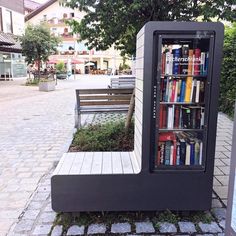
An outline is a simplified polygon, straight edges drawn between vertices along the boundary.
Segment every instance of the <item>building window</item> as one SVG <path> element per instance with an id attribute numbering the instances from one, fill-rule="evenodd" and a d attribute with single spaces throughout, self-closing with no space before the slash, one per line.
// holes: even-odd
<path id="1" fill-rule="evenodd" d="M 8 10 L 6 10 L 5 13 L 5 18 L 4 18 L 6 26 L 6 33 L 13 33 L 13 29 L 12 18 L 12 12 Z"/>
<path id="2" fill-rule="evenodd" d="M 47 21 L 47 15 L 43 15 L 43 21 Z"/>
<path id="3" fill-rule="evenodd" d="M 70 17 L 73 18 L 74 17 L 74 13 L 70 13 Z"/>
<path id="4" fill-rule="evenodd" d="M 65 19 L 67 18 L 67 14 L 65 12 L 63 15 L 64 20 Z"/>

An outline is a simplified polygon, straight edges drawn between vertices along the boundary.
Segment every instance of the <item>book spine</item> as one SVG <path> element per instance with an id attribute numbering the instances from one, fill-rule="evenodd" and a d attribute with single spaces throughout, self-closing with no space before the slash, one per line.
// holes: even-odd
<path id="1" fill-rule="evenodd" d="M 195 164 L 195 144 L 196 143 L 192 142 L 190 144 L 190 164 L 193 165 Z"/>
<path id="2" fill-rule="evenodd" d="M 174 146 L 172 145 L 171 144 L 170 153 L 170 165 L 174 165 L 172 164 L 174 163 L 173 158 Z"/>
<path id="3" fill-rule="evenodd" d="M 171 152 L 170 154 L 171 150 L 170 151 L 171 147 L 171 143 L 172 142 L 169 141 L 165 142 L 165 165 L 170 165 L 170 156 Z"/>
<path id="4" fill-rule="evenodd" d="M 202 161 L 203 151 L 203 145 L 201 141 L 200 144 L 200 148 L 199 161 L 199 165 L 202 165 Z"/>
<path id="5" fill-rule="evenodd" d="M 204 75 L 205 65 L 205 53 L 203 52 L 201 52 L 201 59 L 200 72 L 201 75 Z"/>
<path id="6" fill-rule="evenodd" d="M 169 87 L 170 80 L 169 77 L 166 77 L 166 86 L 165 97 L 164 101 L 167 102 L 168 102 L 168 99 Z"/>
<path id="7" fill-rule="evenodd" d="M 162 127 L 165 128 L 167 127 L 167 107 L 165 106 L 163 106 L 162 115 Z"/>
<path id="8" fill-rule="evenodd" d="M 165 69 L 166 59 L 166 55 L 163 51 L 162 56 L 162 61 L 161 65 L 162 65 L 161 69 L 161 73 L 164 74 L 165 74 Z"/>
<path id="9" fill-rule="evenodd" d="M 181 67 L 181 74 L 188 74 L 188 68 L 189 52 L 189 48 L 187 47 L 183 47 L 182 50 L 182 56 L 181 60 L 182 58 Z"/>
<path id="10" fill-rule="evenodd" d="M 186 153 L 186 143 L 182 138 L 180 141 L 180 165 L 185 165 Z"/>
<path id="11" fill-rule="evenodd" d="M 186 82 L 185 97 L 184 101 L 187 102 L 191 102 L 190 99 L 191 95 L 192 81 L 192 77 L 187 77 Z"/>
<path id="12" fill-rule="evenodd" d="M 184 102 L 185 98 L 185 93 L 186 81 L 184 80 L 182 80 L 181 87 L 180 98 L 180 102 Z"/>
<path id="13" fill-rule="evenodd" d="M 170 57 L 171 53 L 170 52 L 166 52 L 165 63 L 165 74 L 168 75 L 170 74 Z"/>
<path id="14" fill-rule="evenodd" d="M 178 93 L 179 81 L 176 81 L 175 91 L 174 98 L 174 102 L 177 102 Z"/>
<path id="15" fill-rule="evenodd" d="M 179 128 L 179 124 L 180 112 L 180 107 L 178 106 L 175 107 L 174 118 L 174 128 Z"/>
<path id="16" fill-rule="evenodd" d="M 204 71 L 204 75 L 208 75 L 207 74 L 209 63 L 209 52 L 206 52 L 205 56 L 205 60 Z"/>
<path id="17" fill-rule="evenodd" d="M 162 104 L 160 104 L 160 108 L 159 119 L 159 128 L 163 128 L 163 110 L 164 108 Z"/>
<path id="18" fill-rule="evenodd" d="M 181 143 L 177 142 L 176 149 L 176 165 L 180 165 L 180 144 Z"/>
<path id="19" fill-rule="evenodd" d="M 195 103 L 196 101 L 196 91 L 197 81 L 195 78 L 193 81 L 192 95 L 191 101 Z"/>
<path id="20" fill-rule="evenodd" d="M 200 147 L 199 142 L 196 142 L 195 145 L 195 156 L 194 165 L 199 165 L 199 161 L 200 151 Z"/>
<path id="21" fill-rule="evenodd" d="M 205 111 L 204 107 L 201 107 L 201 120 L 200 125 L 201 123 L 201 128 L 205 127 L 204 126 L 204 111 Z"/>
<path id="22" fill-rule="evenodd" d="M 178 80 L 178 85 L 177 98 L 177 102 L 180 102 L 181 92 L 181 90 L 182 80 Z"/>
<path id="23" fill-rule="evenodd" d="M 201 50 L 198 48 L 194 50 L 194 58 L 195 56 L 194 61 L 194 75 L 200 75 L 200 71 L 201 57 Z"/>
<path id="24" fill-rule="evenodd" d="M 172 75 L 173 73 L 173 54 L 170 54 L 170 58 L 169 69 L 169 74 Z"/>
<path id="25" fill-rule="evenodd" d="M 163 142 L 161 142 L 160 147 L 160 164 L 163 165 L 164 165 L 165 157 L 165 143 Z"/>
<path id="26" fill-rule="evenodd" d="M 198 103 L 199 103 L 200 87 L 200 82 L 198 79 L 196 86 L 196 98 L 195 102 Z"/>
<path id="27" fill-rule="evenodd" d="M 190 165 L 190 146 L 187 142 L 186 144 L 186 156 L 185 165 Z"/>
<path id="28" fill-rule="evenodd" d="M 176 165 L 177 161 L 177 146 L 176 137 L 174 141 L 173 139 L 173 165 Z"/>
<path id="29" fill-rule="evenodd" d="M 172 85 L 171 98 L 171 102 L 175 102 L 175 98 L 176 88 L 176 80 L 174 80 L 172 81 Z"/>
<path id="30" fill-rule="evenodd" d="M 193 50 L 191 49 L 189 49 L 188 64 L 188 75 L 193 75 Z"/>
<path id="31" fill-rule="evenodd" d="M 173 74 L 179 74 L 180 60 L 180 49 L 174 49 L 173 52 Z"/>

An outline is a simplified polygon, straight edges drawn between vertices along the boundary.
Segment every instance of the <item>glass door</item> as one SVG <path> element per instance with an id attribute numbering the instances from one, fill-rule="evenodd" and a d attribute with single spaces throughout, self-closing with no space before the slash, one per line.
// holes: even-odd
<path id="1" fill-rule="evenodd" d="M 199 169 L 204 170 L 206 159 L 207 133 L 209 96 L 212 47 L 214 37 L 208 32 L 197 32 L 197 34 L 185 35 L 164 35 L 159 34 L 157 37 L 158 52 L 157 73 L 155 84 L 156 92 L 156 98 L 155 134 L 154 163 L 155 169 Z"/>

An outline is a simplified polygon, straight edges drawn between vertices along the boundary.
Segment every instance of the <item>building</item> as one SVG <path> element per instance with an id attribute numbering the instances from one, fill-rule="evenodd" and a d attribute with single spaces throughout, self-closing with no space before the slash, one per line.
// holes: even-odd
<path id="1" fill-rule="evenodd" d="M 24 4 L 23 0 L 12 1 L 6 0 L 1 0 L 0 3 L 0 79 L 5 78 L 4 79 L 12 77 L 20 77 L 26 75 L 26 71 L 24 59 L 21 53 L 21 48 L 19 43 L 16 38 L 16 36 L 21 35 L 24 31 Z"/>
<path id="2" fill-rule="evenodd" d="M 62 42 L 58 48 L 58 52 L 57 55 L 54 55 L 49 58 L 49 63 L 53 64 L 59 61 L 63 61 L 66 63 L 72 63 L 72 71 L 78 71 L 82 73 L 87 73 L 91 68 L 96 69 L 100 71 L 113 70 L 118 69 L 120 64 L 122 64 L 122 58 L 119 51 L 118 51 L 113 48 L 108 49 L 110 50 L 102 51 L 90 50 L 85 46 L 85 42 L 78 42 L 79 36 L 80 35 L 72 34 L 71 29 L 67 24 L 66 26 L 65 20 L 70 19 L 74 19 L 80 21 L 86 14 L 76 9 L 72 9 L 61 5 L 58 0 L 50 0 L 43 4 L 38 8 L 29 14 L 25 16 L 26 23 L 34 24 L 38 24 L 43 22 L 47 23 L 50 29 L 51 33 L 57 36 L 61 36 Z"/>

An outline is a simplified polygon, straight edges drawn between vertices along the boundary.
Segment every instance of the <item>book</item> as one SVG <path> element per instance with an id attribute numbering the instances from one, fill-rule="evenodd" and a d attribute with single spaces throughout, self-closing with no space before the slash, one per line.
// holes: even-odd
<path id="1" fill-rule="evenodd" d="M 162 128 L 166 128 L 167 126 L 167 107 L 165 106 L 163 106 L 162 115 Z"/>
<path id="2" fill-rule="evenodd" d="M 183 105 L 182 110 L 182 128 L 188 129 L 191 128 L 191 111 L 189 107 L 184 107 Z"/>
<path id="3" fill-rule="evenodd" d="M 194 140 L 190 140 L 189 144 L 190 146 L 190 165 L 194 165 L 195 163 L 195 144 Z"/>
<path id="4" fill-rule="evenodd" d="M 201 50 L 199 48 L 195 48 L 197 49 L 194 49 L 194 68 L 193 66 L 194 70 L 194 75 L 200 75 L 200 71 L 201 57 Z"/>
<path id="5" fill-rule="evenodd" d="M 186 155 L 186 143 L 184 139 L 182 138 L 179 139 L 180 147 L 180 165 L 185 165 Z"/>
<path id="6" fill-rule="evenodd" d="M 196 95 L 195 102 L 198 103 L 199 103 L 200 89 L 200 82 L 201 81 L 197 80 L 196 85 Z"/>
<path id="7" fill-rule="evenodd" d="M 190 165 L 191 164 L 190 161 L 190 144 L 186 142 L 186 154 L 185 161 L 185 165 Z"/>
<path id="8" fill-rule="evenodd" d="M 170 58 L 169 69 L 169 74 L 172 75 L 173 73 L 173 54 L 170 54 Z"/>
<path id="9" fill-rule="evenodd" d="M 204 92 L 205 86 L 205 85 L 203 81 L 200 81 L 200 85 L 199 96 L 199 102 L 204 102 L 204 98 L 205 90 Z"/>
<path id="10" fill-rule="evenodd" d="M 199 165 L 200 161 L 199 163 L 200 155 L 200 145 L 198 140 L 196 140 L 195 143 L 195 151 L 194 149 L 195 153 L 194 160 L 194 165 Z"/>
<path id="11" fill-rule="evenodd" d="M 160 164 L 163 165 L 165 161 L 165 143 L 163 142 L 159 142 L 160 144 Z"/>
<path id="12" fill-rule="evenodd" d="M 159 128 L 163 128 L 163 111 L 164 107 L 161 103 L 160 105 L 160 109 L 159 118 Z"/>
<path id="13" fill-rule="evenodd" d="M 205 61 L 203 75 L 207 75 L 208 68 L 209 64 L 209 52 L 206 52 L 205 57 Z"/>
<path id="14" fill-rule="evenodd" d="M 170 152 L 170 165 L 173 165 L 174 161 L 173 159 L 174 153 L 174 147 L 175 146 L 171 145 Z"/>
<path id="15" fill-rule="evenodd" d="M 171 91 L 172 89 L 171 93 L 171 97 L 170 101 L 173 102 L 175 102 L 176 90 L 176 80 L 173 80 L 172 83 L 172 87 Z"/>
<path id="16" fill-rule="evenodd" d="M 197 81 L 195 78 L 192 82 L 192 91 L 191 98 L 191 102 L 195 103 L 196 101 L 196 91 Z"/>
<path id="17" fill-rule="evenodd" d="M 162 55 L 162 59 L 161 62 L 162 60 L 161 67 L 161 73 L 164 74 L 165 74 L 165 69 L 166 59 L 166 55 L 163 51 Z"/>
<path id="18" fill-rule="evenodd" d="M 166 141 L 165 144 L 165 165 L 170 165 L 170 161 L 171 151 L 171 141 Z"/>
<path id="19" fill-rule="evenodd" d="M 179 128 L 180 118 L 180 107 L 179 106 L 175 106 L 174 117 L 174 128 Z"/>
<path id="20" fill-rule="evenodd" d="M 168 50 L 165 55 L 165 74 L 168 75 L 170 74 L 170 60 L 171 54 Z"/>
<path id="21" fill-rule="evenodd" d="M 193 75 L 193 50 L 191 49 L 189 49 L 188 62 L 188 75 Z"/>
<path id="22" fill-rule="evenodd" d="M 179 70 L 180 66 L 180 62 L 181 50 L 179 47 L 178 49 L 174 49 L 172 50 L 173 54 L 173 74 L 179 74 L 180 72 Z"/>
<path id="23" fill-rule="evenodd" d="M 187 102 L 191 102 L 191 101 L 190 97 L 191 99 L 192 84 L 193 80 L 192 77 L 187 77 L 186 82 L 185 94 L 185 98 L 184 101 Z"/>
<path id="24" fill-rule="evenodd" d="M 184 80 L 182 80 L 181 85 L 180 97 L 180 101 L 178 102 L 184 102 L 185 98 L 185 93 L 186 81 Z"/>
<path id="25" fill-rule="evenodd" d="M 176 145 L 176 165 L 180 165 L 180 142 L 177 142 Z"/>
<path id="26" fill-rule="evenodd" d="M 181 74 L 188 74 L 188 68 L 189 52 L 189 47 L 185 46 L 183 46 L 182 49 L 181 68 Z"/>
<path id="27" fill-rule="evenodd" d="M 201 141 L 200 143 L 200 147 L 199 160 L 199 165 L 202 165 L 202 158 L 203 152 L 202 154 L 203 150 L 203 145 Z"/>
<path id="28" fill-rule="evenodd" d="M 204 75 L 205 71 L 204 72 L 205 68 L 205 57 L 206 53 L 205 52 L 201 52 L 201 58 L 200 73 L 202 75 Z"/>

